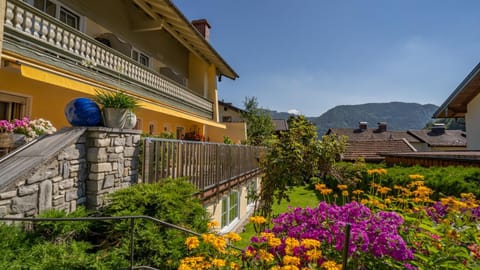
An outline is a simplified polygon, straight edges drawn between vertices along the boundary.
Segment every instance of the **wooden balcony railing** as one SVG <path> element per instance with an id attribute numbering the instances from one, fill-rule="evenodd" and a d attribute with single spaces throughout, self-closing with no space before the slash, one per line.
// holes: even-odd
<path id="1" fill-rule="evenodd" d="M 166 99 L 176 101 L 183 106 L 187 106 L 195 112 L 200 111 L 205 115 L 212 117 L 213 109 L 213 103 L 207 99 L 195 94 L 177 83 L 141 65 L 125 55 L 105 45 L 91 37 L 77 30 L 18 0 L 7 0 L 6 5 L 6 10 L 4 24 L 5 39 L 23 45 L 28 44 L 29 49 L 36 49 L 43 54 L 47 52 L 68 62 L 98 72 L 111 75 L 115 79 L 120 78 L 128 82 L 133 82 Z"/>
<path id="2" fill-rule="evenodd" d="M 163 178 L 172 178 L 185 177 L 199 189 L 204 194 L 211 190 L 217 189 L 216 192 L 232 185 L 233 182 L 237 183 L 239 179 L 246 178 L 261 172 L 259 164 L 260 155 L 263 153 L 264 149 L 260 147 L 256 147 L 240 145 L 233 145 L 177 140 L 173 140 L 153 138 L 145 138 L 144 142 L 143 169 L 143 181 L 147 183 L 153 183 L 158 181 Z"/>

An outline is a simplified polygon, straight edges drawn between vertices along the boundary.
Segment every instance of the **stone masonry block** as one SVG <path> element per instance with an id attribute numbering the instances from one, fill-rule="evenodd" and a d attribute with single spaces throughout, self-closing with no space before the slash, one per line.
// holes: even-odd
<path id="1" fill-rule="evenodd" d="M 14 191 L 11 191 L 0 193 L 0 199 L 8 199 L 13 197 L 17 195 L 17 191 L 16 190 L 12 190 Z"/>
<path id="2" fill-rule="evenodd" d="M 110 163 L 93 163 L 91 166 L 90 171 L 93 172 L 108 172 L 112 171 L 112 164 Z"/>
<path id="3" fill-rule="evenodd" d="M 104 179 L 105 175 L 104 173 L 90 173 L 88 176 L 88 180 L 96 181 Z"/>
<path id="4" fill-rule="evenodd" d="M 27 212 L 32 210 L 36 210 L 37 208 L 38 197 L 36 193 L 34 193 L 34 194 L 22 197 L 17 197 L 12 199 L 12 204 L 11 208 L 13 213 L 27 213 Z"/>
<path id="5" fill-rule="evenodd" d="M 114 138 L 113 141 L 113 145 L 116 146 L 124 146 L 126 143 L 126 138 L 117 137 L 119 138 Z"/>
<path id="6" fill-rule="evenodd" d="M 78 197 L 77 191 L 68 191 L 67 193 L 66 191 L 65 197 L 65 201 L 68 202 L 72 201 L 77 199 Z"/>
<path id="7" fill-rule="evenodd" d="M 93 141 L 93 145 L 96 147 L 106 147 L 110 146 L 111 142 L 110 138 L 105 138 L 103 139 L 97 139 Z"/>
<path id="8" fill-rule="evenodd" d="M 114 185 L 115 179 L 113 175 L 107 175 L 105 178 L 104 182 L 103 180 L 103 184 L 102 188 L 104 189 L 107 189 L 113 187 Z"/>
<path id="9" fill-rule="evenodd" d="M 136 153 L 136 148 L 134 147 L 125 147 L 124 152 L 124 157 L 133 157 Z"/>
<path id="10" fill-rule="evenodd" d="M 27 184 L 30 184 L 38 182 L 47 179 L 52 178 L 59 175 L 59 163 L 57 160 L 53 160 L 50 164 L 41 168 L 35 172 L 32 176 L 27 179 Z"/>
<path id="11" fill-rule="evenodd" d="M 18 195 L 20 196 L 24 196 L 32 194 L 37 193 L 39 189 L 39 186 L 37 185 L 27 185 L 29 186 L 24 186 L 19 188 L 18 191 Z"/>
<path id="12" fill-rule="evenodd" d="M 89 148 L 87 152 L 87 160 L 91 162 L 102 162 L 106 161 L 108 157 L 107 155 L 106 148 L 102 147 L 96 147 L 94 148 Z"/>
<path id="13" fill-rule="evenodd" d="M 122 153 L 124 151 L 124 147 L 122 146 L 116 146 L 114 149 L 114 153 Z"/>
<path id="14" fill-rule="evenodd" d="M 61 181 L 59 184 L 59 189 L 62 190 L 69 189 L 73 187 L 74 185 L 74 179 L 68 179 Z"/>
<path id="15" fill-rule="evenodd" d="M 38 209 L 40 213 L 41 213 L 52 208 L 52 182 L 50 181 L 45 181 L 40 184 L 40 188 L 38 205 Z"/>

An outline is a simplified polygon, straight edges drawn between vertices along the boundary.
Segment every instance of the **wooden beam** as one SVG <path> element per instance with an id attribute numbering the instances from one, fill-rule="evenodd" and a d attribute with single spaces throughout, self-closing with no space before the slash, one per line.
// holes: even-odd
<path id="1" fill-rule="evenodd" d="M 165 21 L 164 17 L 160 19 L 156 20 L 147 20 L 139 21 L 137 20 L 133 21 L 132 26 L 132 31 L 137 32 L 155 31 L 160 30 L 164 27 Z"/>

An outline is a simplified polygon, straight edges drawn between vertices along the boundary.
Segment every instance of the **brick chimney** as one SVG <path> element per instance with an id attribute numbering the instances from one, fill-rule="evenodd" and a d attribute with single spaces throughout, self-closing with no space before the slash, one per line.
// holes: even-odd
<path id="1" fill-rule="evenodd" d="M 359 123 L 359 129 L 362 130 L 366 130 L 367 128 L 368 122 L 362 121 L 360 122 Z"/>
<path id="2" fill-rule="evenodd" d="M 435 123 L 432 128 L 432 133 L 439 135 L 444 134 L 445 132 L 445 124 L 443 123 Z"/>
<path id="3" fill-rule="evenodd" d="M 387 123 L 385 122 L 379 122 L 378 125 L 378 132 L 386 132 L 387 130 Z"/>
<path id="4" fill-rule="evenodd" d="M 199 20 L 194 20 L 191 22 L 195 27 L 203 36 L 207 41 L 209 41 L 210 31 L 211 26 L 210 25 L 206 19 L 197 19 Z"/>

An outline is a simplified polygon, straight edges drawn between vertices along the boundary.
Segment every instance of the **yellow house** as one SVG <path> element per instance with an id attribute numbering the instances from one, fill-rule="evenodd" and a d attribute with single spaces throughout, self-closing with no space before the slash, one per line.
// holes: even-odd
<path id="1" fill-rule="evenodd" d="M 138 119 L 137 128 L 151 134 L 170 132 L 180 138 L 189 131 L 204 136 L 206 140 L 213 138 L 221 138 L 226 126 L 219 121 L 217 89 L 217 80 L 223 77 L 234 79 L 239 76 L 215 50 L 208 41 L 210 26 L 206 20 L 188 21 L 171 0 L 100 0 L 0 0 L 0 49 L 1 55 L 0 78 L 0 119 L 12 119 L 26 116 L 49 119 L 58 128 L 69 126 L 64 114 L 64 108 L 73 98 L 94 96 L 96 88 L 111 91 L 122 91 L 139 99 L 141 108 L 135 111 Z"/>

